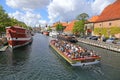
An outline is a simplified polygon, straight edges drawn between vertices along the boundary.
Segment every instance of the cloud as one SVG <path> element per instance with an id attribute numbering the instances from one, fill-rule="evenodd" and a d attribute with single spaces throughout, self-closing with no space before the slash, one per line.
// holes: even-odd
<path id="1" fill-rule="evenodd" d="M 39 14 L 36 14 L 36 12 L 38 13 L 38 11 L 34 11 L 36 10 L 34 9 L 42 9 L 48 6 L 46 5 L 49 5 L 50 1 L 51 0 L 6 0 L 6 4 L 11 7 L 14 8 L 22 10 L 23 11 L 17 11 L 12 13 L 8 13 L 10 17 L 13 17 L 18 20 L 26 23 L 27 25 L 32 26 L 36 26 L 40 24 L 42 25 L 47 23 L 47 21 L 46 20 L 42 20 L 41 17 L 41 15 Z"/>
<path id="2" fill-rule="evenodd" d="M 9 16 L 12 17 L 13 17 L 18 20 L 26 23 L 27 25 L 35 27 L 34 26 L 37 24 L 42 24 L 46 22 L 45 20 L 41 20 L 41 15 L 40 14 L 36 14 L 32 12 L 28 11 L 25 12 L 25 13 L 17 11 L 14 13 L 9 13 Z"/>
<path id="3" fill-rule="evenodd" d="M 6 0 L 6 4 L 9 6 L 13 8 L 24 9 L 26 8 L 31 9 L 41 8 L 45 7 L 49 4 L 49 0 Z"/>
<path id="4" fill-rule="evenodd" d="M 91 8 L 90 4 L 88 3 L 84 0 L 75 0 L 77 1 L 73 0 L 53 0 L 48 7 L 48 12 L 49 16 L 48 16 L 51 21 L 54 21 L 56 19 L 65 20 L 63 21 L 67 20 L 71 20 L 75 18 L 76 16 L 77 15 L 84 12 L 89 13 L 91 13 L 89 9 L 87 9 L 88 7 Z"/>
<path id="5" fill-rule="evenodd" d="M 90 17 L 94 15 L 96 15 L 100 14 L 103 9 L 108 5 L 111 3 L 112 3 L 116 0 L 52 0 L 52 2 L 48 5 L 47 9 L 48 7 L 48 17 L 50 20 L 50 22 L 52 22 L 56 20 L 57 21 L 69 21 L 75 19 L 77 15 L 82 14 L 80 13 L 85 13 L 89 14 Z"/>
<path id="6" fill-rule="evenodd" d="M 14 8 L 18 9 L 22 9 L 24 11 L 22 12 L 17 11 L 14 13 L 9 13 L 9 15 L 19 20 L 24 22 L 29 25 L 33 25 L 31 26 L 38 24 L 36 25 L 43 24 L 43 23 L 46 24 L 48 23 L 48 21 L 44 20 L 41 19 L 41 15 L 39 14 L 35 14 L 35 9 L 41 9 L 39 10 L 45 9 L 47 9 L 43 7 L 47 7 L 48 17 L 50 21 L 49 21 L 50 24 L 55 22 L 58 21 L 70 21 L 76 18 L 79 14 L 83 13 L 87 13 L 90 17 L 94 15 L 98 15 L 102 12 L 104 8 L 115 1 L 117 0 L 28 0 L 30 1 L 26 0 L 6 0 L 6 4 L 11 7 Z"/>
<path id="7" fill-rule="evenodd" d="M 92 6 L 92 10 L 93 14 L 100 14 L 104 9 L 106 7 L 110 4 L 116 1 L 117 0 L 95 0 L 91 6 Z"/>

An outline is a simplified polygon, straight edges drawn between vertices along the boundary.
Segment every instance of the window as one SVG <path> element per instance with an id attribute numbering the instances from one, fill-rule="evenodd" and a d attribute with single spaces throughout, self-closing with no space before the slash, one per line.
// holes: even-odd
<path id="1" fill-rule="evenodd" d="M 111 26 L 111 23 L 109 23 L 109 26 Z"/>
<path id="2" fill-rule="evenodd" d="M 101 26 L 101 25 L 102 24 L 98 25 Z"/>

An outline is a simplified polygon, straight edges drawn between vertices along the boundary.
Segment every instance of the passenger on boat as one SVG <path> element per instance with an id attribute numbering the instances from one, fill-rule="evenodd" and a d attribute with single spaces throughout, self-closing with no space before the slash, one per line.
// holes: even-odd
<path id="1" fill-rule="evenodd" d="M 78 45 L 74 45 L 71 43 L 64 41 L 57 40 L 59 41 L 55 41 L 55 46 L 62 52 L 67 56 L 71 58 L 82 58 L 80 57 L 84 58 L 84 56 L 93 56 L 94 51 L 91 51 L 85 48 L 85 49 L 82 48 Z"/>

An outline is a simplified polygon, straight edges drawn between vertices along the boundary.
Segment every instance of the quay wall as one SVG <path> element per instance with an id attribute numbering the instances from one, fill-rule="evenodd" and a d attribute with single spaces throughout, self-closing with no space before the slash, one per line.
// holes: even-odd
<path id="1" fill-rule="evenodd" d="M 78 41 L 84 43 L 95 46 L 99 47 L 113 51 L 120 52 L 120 45 L 111 43 L 108 43 L 100 41 L 91 40 L 82 38 L 78 38 Z"/>
<path id="2" fill-rule="evenodd" d="M 1 38 L 0 39 L 0 46 L 3 46 L 1 45 L 7 44 L 7 38 L 5 37 Z"/>

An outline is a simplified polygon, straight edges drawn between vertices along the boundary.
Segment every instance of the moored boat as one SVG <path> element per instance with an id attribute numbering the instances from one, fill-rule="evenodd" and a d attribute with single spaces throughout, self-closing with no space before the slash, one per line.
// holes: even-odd
<path id="1" fill-rule="evenodd" d="M 9 46 L 13 49 L 19 47 L 29 44 L 31 41 L 32 43 L 32 38 L 31 31 L 18 26 L 10 26 L 12 27 L 7 27 L 6 30 L 6 35 L 8 42 Z"/>
<path id="2" fill-rule="evenodd" d="M 49 36 L 49 32 L 48 31 L 44 31 L 43 33 L 44 35 Z"/>
<path id="3" fill-rule="evenodd" d="M 81 46 L 77 46 L 76 50 L 74 52 L 73 46 L 75 48 L 73 44 L 67 42 L 67 43 L 64 41 L 63 40 L 61 44 L 61 40 L 60 42 L 57 40 L 51 40 L 50 42 L 50 46 L 62 57 L 73 66 L 80 66 L 89 65 L 96 64 L 100 62 L 101 57 L 97 55 L 93 52 L 91 51 L 92 52 L 88 51 L 88 52 L 80 47 Z M 73 47 L 71 47 L 72 44 Z"/>

